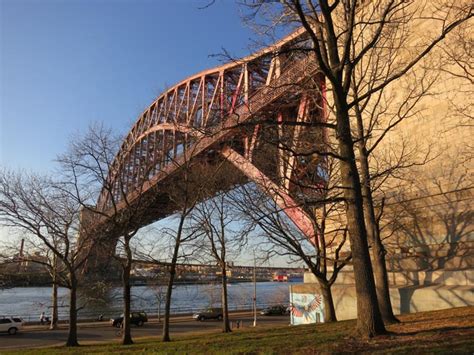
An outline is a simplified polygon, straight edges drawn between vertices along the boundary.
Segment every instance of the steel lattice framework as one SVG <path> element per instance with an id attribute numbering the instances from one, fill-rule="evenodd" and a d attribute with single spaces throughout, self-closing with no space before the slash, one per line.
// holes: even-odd
<path id="1" fill-rule="evenodd" d="M 306 43 L 305 32 L 300 29 L 273 45 L 243 59 L 201 72 L 182 81 L 164 92 L 141 114 L 125 139 L 110 169 L 107 181 L 110 188 L 103 188 L 97 203 L 97 209 L 104 211 L 128 208 L 124 200 L 133 201 L 133 195 L 139 190 L 141 194 L 156 194 L 165 179 L 168 185 L 186 162 L 198 158 L 210 151 L 217 152 L 221 159 L 225 159 L 241 172 L 244 177 L 262 187 L 288 215 L 305 235 L 314 237 L 313 227 L 304 212 L 299 208 L 292 190 L 292 180 L 297 179 L 301 171 L 308 168 L 308 158 L 304 162 L 288 150 L 272 150 L 277 157 L 272 157 L 270 167 L 259 164 L 256 158 L 265 143 L 261 121 L 283 122 L 288 120 L 293 122 L 315 120 L 324 120 L 324 80 L 320 75 L 315 61 L 305 48 Z M 313 144 L 316 138 L 297 125 L 282 126 L 272 130 L 280 139 L 285 138 L 293 148 L 304 145 L 305 141 Z M 306 96 L 308 79 L 317 84 L 320 94 L 319 103 Z M 150 221 L 162 218 L 166 213 L 151 217 Z M 302 50 L 294 50 L 296 45 Z"/>

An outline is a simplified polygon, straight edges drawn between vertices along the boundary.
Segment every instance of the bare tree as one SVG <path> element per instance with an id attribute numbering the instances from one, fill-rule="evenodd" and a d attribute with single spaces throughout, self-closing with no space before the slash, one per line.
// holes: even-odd
<path id="1" fill-rule="evenodd" d="M 268 245 L 268 255 L 276 254 L 288 256 L 293 259 L 302 260 L 318 281 L 324 300 L 325 309 L 324 316 L 326 322 L 337 321 L 331 289 L 340 271 L 351 259 L 351 252 L 347 253 L 347 230 L 341 217 L 342 206 L 340 197 L 338 165 L 335 159 L 326 159 L 324 184 L 320 184 L 317 190 L 315 185 L 310 186 L 303 184 L 297 187 L 300 192 L 305 191 L 307 195 L 312 190 L 306 204 L 302 202 L 299 207 L 311 223 L 313 238 L 309 238 L 291 223 L 285 216 L 285 206 L 280 206 L 268 197 L 273 195 L 263 186 L 247 185 L 242 188 L 239 198 L 234 199 L 234 204 L 243 214 L 249 223 L 257 225 L 261 229 L 264 243 Z M 296 206 L 287 206 L 288 210 Z"/>
<path id="2" fill-rule="evenodd" d="M 85 240 L 79 241 L 78 236 L 80 205 L 53 182 L 50 178 L 27 174 L 14 173 L 2 171 L 0 178 L 0 221 L 3 226 L 20 230 L 26 232 L 32 239 L 32 243 L 46 249 L 53 255 L 54 264 L 53 265 L 55 278 L 63 276 L 61 281 L 55 280 L 55 284 L 59 282 L 70 290 L 69 303 L 69 329 L 66 346 L 78 346 L 77 331 L 77 313 L 78 309 L 77 300 L 78 279 L 88 256 L 83 250 L 84 243 L 92 241 Z"/>
<path id="3" fill-rule="evenodd" d="M 239 216 L 233 210 L 232 203 L 232 199 L 227 196 L 233 192 L 229 193 L 223 193 L 205 202 L 198 205 L 193 216 L 193 221 L 194 227 L 199 229 L 205 236 L 203 246 L 203 252 L 210 251 L 211 256 L 215 261 L 220 269 L 221 281 L 221 305 L 223 312 L 223 332 L 231 332 L 230 319 L 229 319 L 227 286 L 228 276 L 227 277 L 229 255 L 236 257 L 239 251 L 246 242 L 247 237 L 253 228 L 243 228 L 243 226 L 238 226 L 240 230 L 236 230 L 236 225 L 239 220 Z"/>
<path id="4" fill-rule="evenodd" d="M 60 273 L 63 271 L 60 267 L 57 257 L 48 247 L 44 245 L 28 233 L 20 239 L 14 236 L 5 243 L 2 251 L 7 255 L 14 255 L 7 259 L 6 264 L 4 275 L 15 273 L 22 276 L 29 267 L 38 268 L 38 271 L 43 273 L 47 272 L 50 277 L 47 281 L 48 285 L 51 284 L 52 289 L 51 296 L 51 306 L 50 329 L 56 329 L 58 320 L 58 287 L 61 286 L 61 277 Z M 17 249 L 18 242 L 20 242 L 20 250 Z"/>
<path id="5" fill-rule="evenodd" d="M 163 305 L 166 299 L 166 294 L 168 277 L 168 273 L 167 269 L 170 265 L 167 261 L 169 254 L 169 245 L 172 238 L 169 235 L 167 229 L 160 229 L 160 224 L 156 225 L 153 224 L 140 230 L 140 235 L 135 238 L 133 242 L 133 254 L 136 259 L 136 265 L 144 264 L 148 267 L 144 270 L 135 268 L 136 275 L 148 278 L 147 284 L 147 288 L 152 291 L 157 303 L 157 311 L 158 323 L 161 323 Z M 173 217 L 166 221 L 173 225 Z M 171 233 L 172 237 L 175 234 Z"/>
<path id="6" fill-rule="evenodd" d="M 285 18 L 286 23 L 300 23 L 306 31 L 312 44 L 310 51 L 314 56 L 320 70 L 325 77 L 330 95 L 329 107 L 335 118 L 335 137 L 338 147 L 338 157 L 341 163 L 340 169 L 346 207 L 346 215 L 353 257 L 354 272 L 356 280 L 358 319 L 357 331 L 364 336 L 372 336 L 385 331 L 377 301 L 377 297 L 368 247 L 368 238 L 363 209 L 364 201 L 359 169 L 356 162 L 355 143 L 351 119 L 352 113 L 374 95 L 404 76 L 418 64 L 455 28 L 472 17 L 472 5 L 457 6 L 457 2 L 451 2 L 435 9 L 427 15 L 421 2 L 385 1 L 381 3 L 364 3 L 356 1 L 335 1 L 331 3 L 325 0 L 304 2 L 297 0 L 289 0 L 284 2 L 281 18 Z M 401 38 L 401 44 L 391 55 L 397 55 L 397 60 L 383 70 L 381 75 L 372 77 L 370 86 L 359 86 L 354 79 L 365 60 L 370 60 L 372 53 L 381 52 L 387 42 L 386 38 Z M 406 39 L 396 36 L 408 26 L 413 26 L 426 20 L 428 16 L 437 32 L 418 41 L 413 48 L 413 52 L 407 51 Z M 257 2 L 257 6 L 264 6 L 266 2 Z M 416 42 L 418 38 L 409 38 Z M 384 60 L 379 63 L 384 66 Z M 383 301 L 387 297 L 378 299 Z"/>
<path id="7" fill-rule="evenodd" d="M 169 163 L 175 165 L 179 171 L 173 184 L 166 189 L 166 198 L 170 215 L 167 220 L 169 227 L 155 227 L 149 230 L 148 235 L 154 235 L 157 242 L 143 243 L 136 248 L 135 255 L 141 260 L 162 267 L 165 271 L 162 277 L 166 282 L 164 294 L 160 294 L 160 299 L 164 301 L 164 309 L 162 335 L 162 341 L 167 342 L 171 341 L 170 332 L 170 320 L 173 289 L 178 271 L 178 264 L 189 260 L 195 257 L 195 252 L 199 247 L 193 242 L 201 235 L 201 231 L 191 226 L 191 213 L 199 202 L 207 196 L 204 192 L 207 182 L 205 178 L 206 164 L 198 159 L 191 162 L 186 159 L 182 162 L 169 157 Z"/>
<path id="8" fill-rule="evenodd" d="M 429 92 L 437 77 L 431 78 L 425 73 L 418 73 L 418 77 L 410 75 L 406 81 L 408 86 L 405 90 L 399 89 L 397 97 L 383 88 L 369 97 L 363 104 L 357 102 L 354 106 L 354 118 L 356 122 L 356 142 L 363 195 L 364 215 L 368 238 L 372 253 L 371 253 L 379 307 L 385 324 L 397 323 L 398 319 L 394 316 L 391 304 L 385 257 L 386 252 L 381 240 L 380 227 L 378 223 L 383 213 L 383 195 L 379 190 L 387 179 L 403 175 L 411 166 L 422 165 L 428 161 L 430 150 L 426 148 L 425 156 L 419 152 L 412 154 L 416 147 L 407 148 L 407 144 L 401 139 L 398 145 L 399 149 L 376 151 L 379 145 L 388 134 L 402 122 L 419 118 L 421 109 L 417 108 Z M 366 73 L 372 73 L 369 77 L 382 75 L 376 71 L 381 71 L 376 63 L 381 60 L 369 58 L 368 65 L 364 68 Z M 365 79 L 367 83 L 357 80 L 354 73 L 353 84 L 363 85 L 371 87 L 372 83 L 370 79 Z M 357 97 L 359 89 L 354 86 L 353 95 Z M 375 198 L 377 195 L 382 197 L 378 202 Z M 387 59 L 386 65 L 390 65 L 390 59 Z M 379 212 L 375 212 L 377 203 Z"/>
<path id="9" fill-rule="evenodd" d="M 199 165 L 192 167 L 190 162 L 187 162 L 183 168 L 181 181 L 174 185 L 173 189 L 170 190 L 168 195 L 170 199 L 177 208 L 177 227 L 173 230 L 167 230 L 163 232 L 169 235 L 172 241 L 171 246 L 171 258 L 168 269 L 168 280 L 166 293 L 162 339 L 165 342 L 170 341 L 170 323 L 171 301 L 173 287 L 177 271 L 177 263 L 188 255 L 193 255 L 194 251 L 183 251 L 183 244 L 189 243 L 199 237 L 199 231 L 194 228 L 190 228 L 187 224 L 188 219 L 193 210 L 202 197 L 202 191 L 204 182 L 199 173 Z"/>
<path id="10" fill-rule="evenodd" d="M 63 284 L 62 280 L 64 269 L 61 265 L 56 254 L 50 250 L 47 246 L 39 245 L 33 245 L 29 247 L 28 246 L 28 250 L 32 250 L 36 249 L 41 256 L 44 256 L 39 261 L 38 258 L 30 258 L 28 254 L 21 257 L 21 262 L 26 262 L 30 261 L 33 263 L 37 263 L 43 265 L 47 269 L 49 274 L 51 277 L 52 288 L 51 293 L 51 306 L 50 329 L 57 329 L 58 317 L 58 287 Z M 27 242 L 31 243 L 31 240 L 27 240 Z"/>
<path id="11" fill-rule="evenodd" d="M 179 271 L 179 263 L 189 261 L 193 256 L 195 249 L 194 242 L 198 237 L 197 230 L 189 227 L 190 214 L 195 206 L 194 198 L 190 195 L 189 200 L 184 201 L 184 205 L 181 205 L 181 209 L 166 219 L 166 223 L 171 227 L 154 228 L 148 231 L 148 236 L 154 240 L 147 243 L 143 243 L 137 247 L 135 254 L 139 259 L 151 265 L 155 265 L 155 270 L 154 285 L 151 286 L 156 296 L 158 307 L 158 321 L 161 322 L 162 308 L 164 303 L 163 323 L 162 334 L 162 340 L 166 342 L 171 341 L 170 332 L 170 321 L 172 301 L 172 294 Z M 172 198 L 174 203 L 181 201 L 180 196 L 173 194 Z"/>
<path id="12" fill-rule="evenodd" d="M 104 260 L 108 260 L 107 255 L 114 258 L 120 266 L 123 290 L 124 310 L 122 345 L 133 344 L 130 326 L 131 296 L 131 287 L 130 276 L 133 260 L 131 241 L 141 227 L 145 224 L 146 212 L 151 200 L 144 198 L 143 187 L 148 179 L 151 165 L 143 164 L 138 171 L 127 171 L 126 163 L 131 159 L 127 154 L 123 155 L 118 154 L 121 139 L 110 130 L 99 124 L 89 126 L 87 133 L 73 140 L 67 153 L 60 156 L 58 160 L 62 167 L 63 177 L 61 185 L 66 190 L 79 184 L 81 189 L 88 193 L 76 194 L 78 204 L 82 207 L 84 216 L 81 228 L 93 229 L 94 235 L 89 238 L 101 239 L 101 244 L 95 243 L 95 262 L 104 266 Z M 99 195 L 107 201 L 107 206 L 95 206 L 96 200 Z M 101 269 L 90 260 L 88 261 L 89 275 L 92 268 Z M 85 235 L 85 231 L 81 229 L 81 235 Z M 120 255 L 116 255 L 116 247 L 119 251 Z"/>
<path id="13" fill-rule="evenodd" d="M 165 286 L 161 283 L 165 280 L 158 279 L 155 284 L 151 286 L 152 289 L 156 297 L 155 296 L 157 303 L 157 313 L 158 323 L 161 323 L 162 311 L 163 303 L 165 300 L 166 293 L 166 289 Z"/>

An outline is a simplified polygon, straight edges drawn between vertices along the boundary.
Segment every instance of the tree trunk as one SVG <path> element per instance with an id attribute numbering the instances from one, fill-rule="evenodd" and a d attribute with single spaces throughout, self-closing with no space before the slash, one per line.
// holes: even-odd
<path id="1" fill-rule="evenodd" d="M 161 305 L 162 301 L 160 297 L 158 300 L 158 323 L 162 322 L 161 321 Z"/>
<path id="2" fill-rule="evenodd" d="M 393 313 L 390 296 L 388 278 L 385 257 L 385 250 L 381 241 L 379 231 L 376 220 L 372 199 L 371 191 L 367 184 L 363 184 L 363 191 L 366 198 L 364 198 L 365 217 L 367 228 L 368 237 L 372 247 L 372 258 L 373 268 L 376 285 L 377 297 L 380 310 L 385 324 L 400 323 Z M 361 166 L 366 164 L 362 162 L 365 158 L 361 158 Z M 362 168 L 364 175 L 368 170 L 368 164 L 366 172 L 364 168 Z"/>
<path id="3" fill-rule="evenodd" d="M 374 274 L 376 285 L 378 301 L 383 320 L 385 324 L 392 324 L 401 322 L 394 316 L 390 297 L 388 277 L 386 266 L 385 253 L 386 253 L 381 241 L 380 234 L 376 231 L 372 247 L 372 256 L 374 268 Z"/>
<path id="4" fill-rule="evenodd" d="M 163 328 L 162 341 L 166 342 L 170 341 L 169 329 L 170 317 L 171 301 L 173 284 L 176 272 L 176 263 L 178 259 L 179 249 L 181 241 L 181 236 L 184 219 L 182 218 L 179 225 L 176 240 L 169 272 L 169 277 L 168 284 L 166 292 L 165 309 Z"/>
<path id="5" fill-rule="evenodd" d="M 50 329 L 52 330 L 57 329 L 58 315 L 58 291 L 57 278 L 55 274 L 53 274 L 52 296 L 52 300 L 51 317 L 50 321 L 51 321 L 50 325 Z"/>
<path id="6" fill-rule="evenodd" d="M 125 265 L 122 265 L 122 276 L 123 298 L 124 303 L 123 310 L 123 316 L 122 329 L 123 327 L 122 344 L 127 345 L 133 344 L 130 325 L 131 317 L 130 319 L 131 296 L 130 276 L 132 264 L 132 252 L 130 247 L 130 243 L 131 235 L 124 235 L 124 249 L 126 254 L 126 258 Z"/>
<path id="7" fill-rule="evenodd" d="M 368 156 L 368 152 L 366 148 L 362 118 L 361 113 L 356 105 L 357 128 L 359 137 L 358 147 L 360 162 L 361 176 L 365 221 L 368 239 L 372 249 L 372 262 L 376 286 L 376 292 L 379 306 L 382 317 L 385 324 L 399 323 L 399 320 L 394 316 L 391 303 L 385 257 L 385 250 L 381 241 L 379 228 L 376 220 L 371 187 L 371 183 Z"/>
<path id="8" fill-rule="evenodd" d="M 357 332 L 360 336 L 369 337 L 385 333 L 385 329 L 378 305 L 374 279 L 368 246 L 367 236 L 364 219 L 363 204 L 360 180 L 355 158 L 347 104 L 342 98 L 343 94 L 335 91 L 335 96 L 337 127 L 337 137 L 341 159 L 340 164 L 341 181 L 344 189 L 344 195 L 346 207 L 346 216 L 351 245 L 352 257 L 356 288 L 357 300 Z"/>
<path id="9" fill-rule="evenodd" d="M 227 281 L 227 280 L 225 261 L 221 269 L 222 273 L 221 282 L 222 284 L 221 301 L 223 313 L 223 332 L 227 333 L 231 331 L 229 315 L 228 308 L 227 282 Z"/>
<path id="10" fill-rule="evenodd" d="M 187 214 L 184 209 L 182 212 L 176 235 L 175 245 L 174 248 L 170 267 L 169 274 L 168 284 L 166 292 L 165 309 L 163 328 L 162 337 L 162 341 L 167 342 L 171 341 L 169 333 L 170 315 L 171 304 L 172 290 L 174 282 L 176 271 L 176 264 L 178 259 L 179 253 L 179 249 L 181 244 L 181 240 L 185 218 Z"/>
<path id="11" fill-rule="evenodd" d="M 127 345 L 133 344 L 131 333 L 130 320 L 131 294 L 130 277 L 131 265 L 131 261 L 127 260 L 126 262 L 127 264 L 122 271 L 123 293 L 124 308 L 123 309 L 123 321 L 122 325 L 123 329 L 122 344 Z"/>
<path id="12" fill-rule="evenodd" d="M 323 299 L 324 309 L 324 322 L 336 322 L 337 320 L 334 304 L 332 295 L 331 286 L 328 282 L 325 282 L 318 280 L 320 286 Z"/>
<path id="13" fill-rule="evenodd" d="M 68 336 L 66 346 L 70 347 L 75 346 L 79 346 L 77 335 L 77 281 L 75 275 L 70 275 L 70 293 L 69 316 L 69 323 Z"/>
<path id="14" fill-rule="evenodd" d="M 166 293 L 165 308 L 164 313 L 163 328 L 162 341 L 167 342 L 171 341 L 170 337 L 169 332 L 170 314 L 171 302 L 172 291 L 176 269 L 175 265 L 176 261 L 170 265 L 170 267 L 168 283 Z"/>

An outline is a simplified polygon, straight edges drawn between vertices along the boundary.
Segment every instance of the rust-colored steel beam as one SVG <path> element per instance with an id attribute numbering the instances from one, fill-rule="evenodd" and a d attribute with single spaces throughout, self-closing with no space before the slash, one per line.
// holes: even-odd
<path id="1" fill-rule="evenodd" d="M 280 186 L 275 183 L 247 159 L 228 146 L 226 146 L 221 149 L 220 153 L 252 181 L 256 183 L 259 188 L 272 199 L 278 206 L 300 230 L 303 234 L 311 240 L 315 240 L 315 235 L 313 225 L 310 218 L 307 215 L 299 206 L 297 202 L 288 194 L 284 187 Z"/>
<path id="2" fill-rule="evenodd" d="M 308 218 L 291 196 L 291 180 L 295 177 L 294 170 L 297 164 L 295 157 L 279 151 L 275 168 L 275 177 L 269 179 L 253 161 L 258 149 L 262 127 L 256 123 L 249 131 L 242 129 L 242 125 L 274 111 L 279 104 L 292 105 L 297 108 L 294 120 L 303 121 L 308 119 L 310 104 L 301 85 L 319 74 L 315 59 L 304 51 L 295 56 L 289 55 L 287 50 L 295 44 L 304 42 L 306 35 L 304 30 L 300 29 L 273 45 L 243 59 L 201 72 L 182 81 L 165 91 L 141 114 L 125 139 L 109 170 L 107 181 L 108 188 L 103 188 L 97 203 L 97 209 L 110 214 L 125 209 L 141 194 L 151 193 L 163 181 L 172 181 L 173 174 L 178 174 L 182 166 L 208 150 L 219 151 L 250 179 L 270 187 L 272 197 L 304 234 L 310 238 L 314 238 L 313 228 Z M 301 127 L 293 129 L 293 148 L 298 148 Z M 228 145 L 239 141 L 244 150 L 242 154 Z M 282 122 L 289 117 L 280 116 L 273 118 Z M 281 135 L 285 128 L 280 126 L 276 129 Z"/>

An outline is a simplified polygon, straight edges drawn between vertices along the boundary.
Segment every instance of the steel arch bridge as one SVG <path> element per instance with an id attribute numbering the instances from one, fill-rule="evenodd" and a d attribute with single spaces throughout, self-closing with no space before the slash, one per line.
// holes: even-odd
<path id="1" fill-rule="evenodd" d="M 235 169 L 239 178 L 231 179 L 215 189 L 227 189 L 252 180 L 268 194 L 308 238 L 315 238 L 314 229 L 310 220 L 298 203 L 298 197 L 302 190 L 295 181 L 303 181 L 305 186 L 323 184 L 317 172 L 321 163 L 317 156 L 308 154 L 300 156 L 296 153 L 306 151 L 325 138 L 320 127 L 315 130 L 314 126 L 296 123 L 325 122 L 324 96 L 325 92 L 324 79 L 318 71 L 317 65 L 308 48 L 309 42 L 303 29 L 299 29 L 275 44 L 245 58 L 210 69 L 189 77 L 165 91 L 140 115 L 123 142 L 119 151 L 109 169 L 109 173 L 95 208 L 104 213 L 115 213 L 131 208 L 138 195 L 151 197 L 141 200 L 150 201 L 147 215 L 140 223 L 145 225 L 170 215 L 176 210 L 166 195 L 170 185 L 174 183 L 187 162 L 209 161 L 209 156 L 226 163 L 227 169 Z M 284 142 L 284 147 L 273 143 L 277 142 Z"/>

